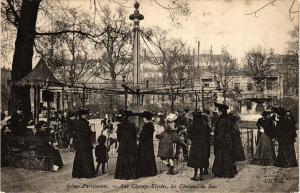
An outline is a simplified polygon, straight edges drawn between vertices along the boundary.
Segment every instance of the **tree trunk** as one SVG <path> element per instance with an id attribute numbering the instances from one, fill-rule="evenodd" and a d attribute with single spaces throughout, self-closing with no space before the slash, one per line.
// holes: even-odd
<path id="1" fill-rule="evenodd" d="M 13 83 L 19 80 L 28 74 L 32 69 L 33 46 L 35 38 L 35 33 L 37 16 L 39 8 L 40 0 L 23 0 L 21 8 L 20 19 L 17 31 L 17 37 L 15 43 L 15 49 L 13 58 L 12 71 L 11 75 Z M 12 109 L 14 113 L 17 107 L 21 107 L 23 109 L 25 117 L 29 117 L 31 113 L 30 96 L 30 87 L 20 87 L 12 86 L 12 93 L 13 105 Z"/>

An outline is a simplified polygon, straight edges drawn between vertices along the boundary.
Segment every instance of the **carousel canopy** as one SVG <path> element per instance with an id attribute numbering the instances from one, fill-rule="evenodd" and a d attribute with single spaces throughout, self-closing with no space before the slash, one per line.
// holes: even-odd
<path id="1" fill-rule="evenodd" d="M 46 86 L 64 86 L 65 84 L 60 81 L 54 76 L 52 72 L 49 68 L 44 59 L 40 59 L 40 60 L 33 70 L 20 80 L 16 82 L 16 85 L 23 86 L 29 85 L 31 86 L 35 85 Z"/>

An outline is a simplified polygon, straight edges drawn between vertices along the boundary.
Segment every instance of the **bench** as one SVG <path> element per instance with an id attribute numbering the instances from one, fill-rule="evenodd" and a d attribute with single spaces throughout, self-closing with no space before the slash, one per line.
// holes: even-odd
<path id="1" fill-rule="evenodd" d="M 50 156 L 45 153 L 43 149 L 43 145 L 44 143 L 48 143 L 49 139 L 50 138 L 44 137 L 38 137 L 34 136 L 26 137 L 8 136 L 6 139 L 5 143 L 7 147 L 7 155 L 5 159 L 7 159 L 7 163 L 11 166 L 15 167 L 19 167 L 30 170 L 36 170 L 51 171 L 53 167 L 53 156 Z"/>

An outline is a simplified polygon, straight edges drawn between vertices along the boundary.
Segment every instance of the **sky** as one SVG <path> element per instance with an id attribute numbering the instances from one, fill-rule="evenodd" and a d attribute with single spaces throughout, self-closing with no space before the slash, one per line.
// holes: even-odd
<path id="1" fill-rule="evenodd" d="M 197 41 L 200 41 L 200 53 L 207 52 L 212 45 L 213 53 L 220 53 L 222 46 L 226 46 L 231 53 L 240 60 L 250 48 L 260 45 L 268 49 L 273 48 L 276 53 L 284 53 L 287 47 L 286 43 L 289 39 L 289 33 L 298 23 L 298 14 L 294 15 L 294 20 L 290 22 L 288 11 L 292 1 L 288 0 L 280 0 L 273 6 L 269 6 L 257 13 L 257 18 L 253 15 L 249 16 L 244 14 L 262 7 L 267 1 L 262 0 L 258 1 L 228 0 L 190 0 L 189 2 L 191 13 L 187 20 L 182 22 L 181 29 L 173 25 L 168 18 L 165 10 L 161 9 L 151 1 L 141 0 L 141 13 L 146 17 L 140 24 L 146 26 L 157 25 L 162 28 L 166 28 L 170 31 L 169 34 L 175 37 L 180 37 L 194 48 L 197 48 Z M 296 3 L 295 8 L 298 8 Z"/>
<path id="2" fill-rule="evenodd" d="M 157 26 L 168 31 L 168 36 L 174 38 L 180 38 L 185 42 L 193 49 L 197 49 L 197 42 L 200 41 L 200 53 L 207 53 L 211 46 L 215 54 L 220 53 L 222 46 L 226 46 L 230 53 L 240 61 L 248 50 L 259 45 L 267 49 L 274 49 L 274 53 L 285 54 L 287 47 L 287 42 L 289 39 L 289 32 L 297 26 L 299 18 L 298 14 L 293 14 L 294 20 L 290 21 L 288 13 L 292 0 L 277 0 L 273 6 L 271 5 L 258 12 L 256 17 L 253 15 L 244 15 L 255 10 L 256 10 L 270 1 L 260 0 L 187 0 L 191 13 L 188 17 L 180 17 L 181 26 L 175 25 L 170 19 L 168 11 L 157 5 L 154 0 L 139 0 L 140 4 L 140 13 L 144 15 L 145 19 L 139 25 L 146 28 Z M 62 0 L 63 2 L 87 12 L 92 12 L 93 0 Z M 115 2 L 125 3 L 124 6 L 132 7 L 135 0 L 98 0 L 101 4 L 110 6 L 113 10 L 117 5 Z M 168 0 L 156 0 L 161 4 L 166 5 Z M 129 14 L 133 13 L 134 8 L 126 8 Z M 297 2 L 292 10 L 298 10 Z"/>

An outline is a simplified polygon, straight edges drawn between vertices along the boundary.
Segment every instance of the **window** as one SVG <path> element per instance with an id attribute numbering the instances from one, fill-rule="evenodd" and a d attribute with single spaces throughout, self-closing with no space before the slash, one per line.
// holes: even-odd
<path id="1" fill-rule="evenodd" d="M 234 86 L 234 88 L 239 89 L 240 87 L 240 83 L 235 83 Z"/>
<path id="2" fill-rule="evenodd" d="M 252 91 L 253 89 L 253 83 L 247 83 L 247 89 L 248 91 Z"/>
<path id="3" fill-rule="evenodd" d="M 272 81 L 271 80 L 267 80 L 266 90 L 267 89 L 268 90 L 272 90 Z"/>
<path id="4" fill-rule="evenodd" d="M 204 86 L 205 87 L 209 87 L 209 83 L 205 83 Z"/>

